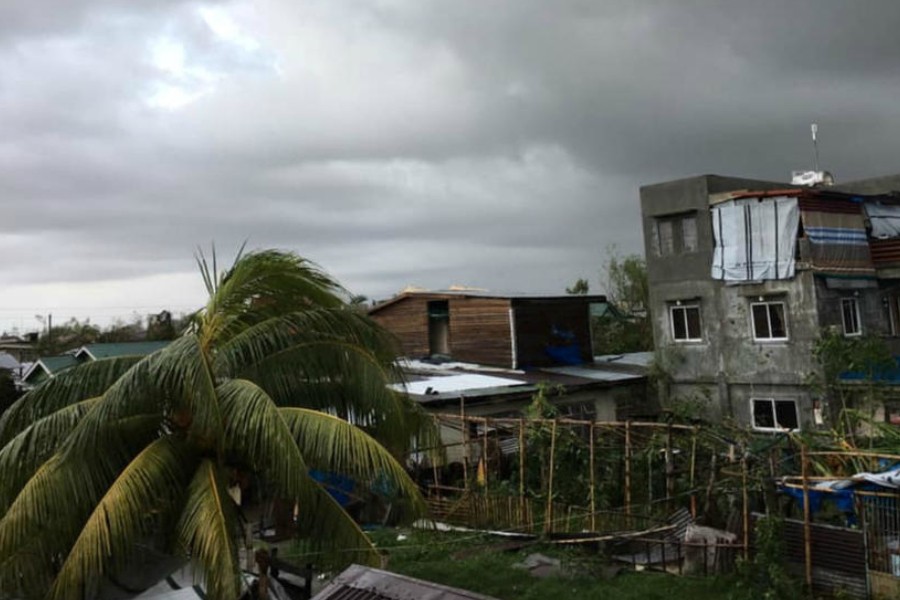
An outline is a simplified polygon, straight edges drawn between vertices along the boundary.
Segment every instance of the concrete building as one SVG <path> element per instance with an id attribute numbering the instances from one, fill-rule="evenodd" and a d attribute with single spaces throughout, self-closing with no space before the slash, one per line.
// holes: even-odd
<path id="1" fill-rule="evenodd" d="M 900 344 L 900 175 L 823 188 L 810 188 L 775 182 L 707 175 L 641 187 L 640 193 L 657 365 L 668 375 L 662 401 L 691 400 L 705 406 L 710 417 L 728 417 L 759 430 L 806 427 L 816 423 L 819 400 L 808 385 L 809 375 L 818 369 L 812 350 L 823 328 L 834 327 L 849 336 L 867 334 L 884 335 L 896 351 Z"/>

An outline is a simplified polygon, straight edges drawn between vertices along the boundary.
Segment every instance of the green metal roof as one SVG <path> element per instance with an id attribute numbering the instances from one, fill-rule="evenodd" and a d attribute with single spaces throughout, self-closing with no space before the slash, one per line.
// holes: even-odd
<path id="1" fill-rule="evenodd" d="M 67 369 L 78 364 L 74 355 L 62 355 L 56 356 L 40 357 L 28 371 L 25 375 L 24 382 L 29 384 L 34 385 Z"/>
<path id="2" fill-rule="evenodd" d="M 171 342 L 167 341 L 145 341 L 143 342 L 99 343 L 85 345 L 75 354 L 80 357 L 86 352 L 91 357 L 96 360 L 107 358 L 125 356 L 143 356 L 148 355 L 167 346 Z"/>

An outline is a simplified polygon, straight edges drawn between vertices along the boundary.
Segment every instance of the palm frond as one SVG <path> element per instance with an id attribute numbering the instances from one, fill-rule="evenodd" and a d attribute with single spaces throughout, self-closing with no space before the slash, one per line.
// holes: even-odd
<path id="1" fill-rule="evenodd" d="M 124 468 L 97 504 L 65 559 L 56 578 L 50 595 L 54 598 L 81 598 L 84 590 L 96 586 L 103 576 L 122 566 L 126 558 L 132 555 L 134 545 L 151 532 L 155 523 L 154 515 L 169 510 L 182 493 L 192 471 L 190 453 L 182 440 L 167 436 L 150 444 Z"/>
<path id="2" fill-rule="evenodd" d="M 302 456 L 310 467 L 347 475 L 362 483 L 373 483 L 383 478 L 396 489 L 399 496 L 408 499 L 412 510 L 410 516 L 420 516 L 426 512 L 426 506 L 416 485 L 399 462 L 383 446 L 361 429 L 337 417 L 309 409 L 289 407 L 279 409 L 293 436 Z"/>
<path id="3" fill-rule="evenodd" d="M 8 442 L 0 450 L 0 473 L 4 473 L 0 481 L 0 514 L 3 514 L 25 483 L 44 462 L 58 450 L 60 445 L 83 416 L 98 402 L 100 398 L 91 398 L 61 408 L 51 414 L 36 420 Z"/>
<path id="4" fill-rule="evenodd" d="M 202 569 L 205 579 L 207 597 L 216 600 L 231 600 L 240 596 L 240 574 L 236 541 L 242 534 L 235 504 L 227 493 L 225 484 L 215 463 L 205 458 L 200 464 L 191 480 L 185 505 L 177 526 L 179 541 L 190 555 L 193 563 Z"/>
<path id="5" fill-rule="evenodd" d="M 73 367 L 44 382 L 18 399 L 0 418 L 0 446 L 4 445 L 13 437 L 36 420 L 47 416 L 68 405 L 90 398 L 100 396 L 134 365 L 141 360 L 141 357 L 128 356 L 97 360 Z"/>
<path id="6" fill-rule="evenodd" d="M 272 250 L 250 252 L 242 256 L 218 281 L 205 309 L 204 320 L 204 345 L 208 345 L 207 340 L 224 340 L 238 333 L 247 327 L 266 319 L 299 310 L 321 307 L 337 307 L 342 305 L 347 294 L 338 283 L 310 262 L 292 253 Z"/>
<path id="7" fill-rule="evenodd" d="M 319 484 L 309 477 L 307 467 L 291 431 L 279 410 L 261 388 L 246 380 L 231 380 L 219 386 L 218 390 L 227 424 L 226 437 L 230 444 L 226 451 L 243 456 L 248 463 L 266 475 L 279 497 L 299 504 L 298 527 L 319 552 L 340 551 L 348 561 L 378 564 L 378 555 L 369 539 L 352 519 Z"/>
<path id="8" fill-rule="evenodd" d="M 215 396 L 212 379 L 196 335 L 185 335 L 136 364 L 111 386 L 102 399 L 78 425 L 67 442 L 67 448 L 76 451 L 105 443 L 104 435 L 117 435 L 116 430 L 105 426 L 109 423 L 139 414 L 158 413 L 166 418 L 170 427 L 175 427 L 174 421 L 181 419 L 190 430 L 191 435 L 206 444 L 217 444 L 221 437 L 222 422 Z M 164 425 L 161 418 L 160 427 Z"/>

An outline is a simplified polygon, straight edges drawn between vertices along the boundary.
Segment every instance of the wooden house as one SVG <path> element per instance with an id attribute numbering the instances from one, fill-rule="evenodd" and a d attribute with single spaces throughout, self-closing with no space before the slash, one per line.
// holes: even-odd
<path id="1" fill-rule="evenodd" d="M 607 302 L 603 295 L 527 296 L 505 296 L 473 291 L 444 291 L 428 292 L 412 291 L 403 293 L 370 309 L 369 316 L 396 335 L 401 345 L 401 354 L 410 358 L 438 357 L 452 360 L 513 369 L 525 369 L 589 363 L 593 360 L 590 309 L 592 304 Z"/>

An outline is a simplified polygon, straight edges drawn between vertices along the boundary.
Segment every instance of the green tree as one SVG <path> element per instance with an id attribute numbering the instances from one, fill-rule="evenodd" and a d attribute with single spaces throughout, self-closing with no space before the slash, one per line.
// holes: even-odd
<path id="1" fill-rule="evenodd" d="M 54 325 L 40 337 L 35 345 L 35 350 L 38 356 L 53 356 L 98 341 L 102 335 L 100 328 L 91 323 L 89 318 L 81 321 L 73 317 L 59 325 Z"/>
<path id="2" fill-rule="evenodd" d="M 571 286 L 566 288 L 566 293 L 572 295 L 585 295 L 589 293 L 589 283 L 586 279 L 582 278 L 578 278 L 575 283 Z"/>
<path id="3" fill-rule="evenodd" d="M 649 288 L 646 264 L 645 260 L 637 255 L 620 256 L 613 247 L 608 250 L 607 262 L 604 266 L 606 285 L 605 293 L 611 308 L 605 314 L 595 317 L 593 322 L 594 350 L 596 354 L 613 354 L 653 350 L 653 344 L 651 324 L 648 308 L 649 304 Z"/>
<path id="4" fill-rule="evenodd" d="M 80 598 L 93 594 L 99 582 L 137 560 L 136 544 L 155 540 L 170 552 L 189 558 L 204 578 L 209 598 L 234 599 L 240 595 L 239 547 L 244 535 L 237 508 L 225 490 L 234 472 L 258 475 L 282 499 L 299 507 L 298 532 L 319 553 L 343 548 L 343 560 L 377 564 L 378 554 L 358 526 L 308 473 L 313 468 L 344 474 L 361 483 L 389 480 L 411 514 L 419 514 L 424 502 L 398 460 L 427 421 L 406 396 L 392 392 L 386 385 L 393 377 L 394 346 L 388 334 L 345 302 L 347 294 L 335 281 L 300 257 L 277 251 L 257 251 L 241 257 L 221 274 L 201 256 L 197 259 L 210 298 L 195 315 L 187 332 L 165 348 L 145 358 L 116 358 L 91 362 L 66 371 L 19 399 L 0 420 L 0 589 L 29 596 Z"/>

